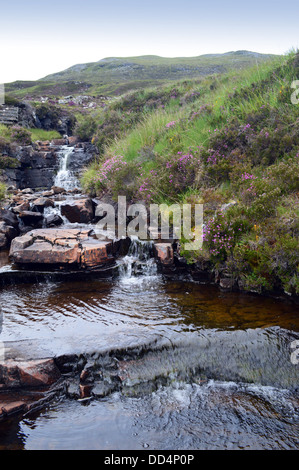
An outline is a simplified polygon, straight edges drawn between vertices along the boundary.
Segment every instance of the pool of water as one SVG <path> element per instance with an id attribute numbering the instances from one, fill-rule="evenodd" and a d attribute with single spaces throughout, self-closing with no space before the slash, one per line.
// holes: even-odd
<path id="1" fill-rule="evenodd" d="M 22 448 L 30 449 L 299 449 L 299 409 L 298 392 L 299 366 L 291 362 L 291 343 L 299 337 L 299 324 L 298 305 L 273 299 L 237 293 L 223 293 L 215 287 L 188 282 L 166 282 L 160 275 L 153 273 L 146 276 L 120 278 L 112 282 L 101 281 L 56 283 L 11 286 L 0 289 L 0 340 L 8 344 L 15 344 L 18 359 L 41 354 L 57 356 L 68 353 L 104 352 L 141 346 L 144 352 L 126 364 L 127 378 L 123 390 L 103 398 L 83 402 L 62 398 L 53 402 L 43 410 L 21 419 L 15 418 L 0 424 L 0 449 Z"/>

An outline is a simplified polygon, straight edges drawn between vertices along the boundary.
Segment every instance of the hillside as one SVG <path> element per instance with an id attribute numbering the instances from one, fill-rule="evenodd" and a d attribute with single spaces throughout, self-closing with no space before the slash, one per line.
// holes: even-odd
<path id="1" fill-rule="evenodd" d="M 167 58 L 155 56 L 146 56 L 122 58 L 118 57 L 106 58 L 93 63 L 77 64 L 63 71 L 49 75 L 37 81 L 27 82 L 18 81 L 6 85 L 7 92 L 18 97 L 27 96 L 50 95 L 54 96 L 73 93 L 102 94 L 121 94 L 129 90 L 143 88 L 147 86 L 154 86 L 170 80 L 177 80 L 185 78 L 191 78 L 227 72 L 233 69 L 237 70 L 269 59 L 271 55 L 245 51 L 237 51 L 220 54 L 212 54 L 195 57 Z"/>
<path id="2" fill-rule="evenodd" d="M 118 195 L 124 195 L 132 201 L 144 201 L 148 203 L 180 203 L 203 204 L 205 229 L 203 248 L 197 252 L 180 252 L 186 263 L 212 273 L 216 280 L 220 274 L 227 279 L 227 285 L 261 293 L 272 292 L 299 295 L 299 267 L 299 106 L 291 103 L 292 83 L 299 75 L 299 56 L 293 53 L 289 55 L 246 70 L 193 80 L 187 80 L 131 93 L 112 103 L 100 114 L 87 119 L 78 126 L 78 133 L 98 146 L 102 156 L 84 173 L 83 184 L 88 193 L 100 196 L 108 193 L 116 200 Z"/>

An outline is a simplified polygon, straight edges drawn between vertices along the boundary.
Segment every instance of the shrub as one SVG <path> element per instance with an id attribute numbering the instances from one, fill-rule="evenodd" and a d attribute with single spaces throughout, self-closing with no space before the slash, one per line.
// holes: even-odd
<path id="1" fill-rule="evenodd" d="M 31 138 L 31 132 L 26 129 L 19 126 L 14 126 L 12 127 L 11 140 L 14 142 L 16 142 L 22 145 L 29 145 L 32 143 Z"/>

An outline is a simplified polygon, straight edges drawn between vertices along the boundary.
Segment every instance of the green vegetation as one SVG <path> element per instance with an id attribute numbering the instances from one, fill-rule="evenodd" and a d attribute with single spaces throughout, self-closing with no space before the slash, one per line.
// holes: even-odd
<path id="1" fill-rule="evenodd" d="M 99 195 L 108 191 L 115 196 L 123 193 L 133 201 L 159 202 L 175 202 L 204 203 L 205 228 L 203 248 L 197 252 L 181 252 L 190 263 L 203 261 L 208 262 L 215 273 L 221 272 L 239 283 L 246 290 L 261 292 L 282 290 L 290 294 L 299 294 L 299 252 L 298 248 L 299 226 L 299 105 L 291 104 L 291 83 L 299 77 L 299 55 L 292 52 L 285 57 L 276 58 L 243 70 L 178 82 L 130 93 L 113 102 L 100 113 L 80 122 L 78 130 L 98 146 L 102 156 L 88 168 L 83 177 L 83 185 L 90 193 Z"/>
<path id="2" fill-rule="evenodd" d="M 50 141 L 54 139 L 59 139 L 61 138 L 61 134 L 59 132 L 55 131 L 47 131 L 43 129 L 39 129 L 35 128 L 36 129 L 31 128 L 33 129 L 30 129 L 31 138 L 32 142 L 39 141 Z"/>
<path id="3" fill-rule="evenodd" d="M 0 182 L 0 201 L 4 200 L 6 195 L 6 185 L 4 183 Z"/>
<path id="4" fill-rule="evenodd" d="M 165 58 L 156 56 L 146 56 L 122 58 L 118 57 L 106 58 L 94 63 L 78 64 L 58 73 L 53 74 L 37 81 L 17 81 L 6 85 L 7 92 L 16 97 L 23 98 L 27 96 L 50 96 L 54 97 L 73 94 L 88 94 L 92 96 L 107 95 L 114 96 L 123 94 L 133 90 L 139 90 L 188 77 L 189 78 L 227 72 L 231 70 L 239 70 L 257 63 L 261 63 L 271 56 L 264 54 L 259 54 L 247 51 L 237 51 L 223 54 L 213 54 L 194 57 Z"/>
<path id="5" fill-rule="evenodd" d="M 30 129 L 27 129 L 17 125 L 11 126 L 7 126 L 0 123 L 0 141 L 3 147 L 8 144 L 17 143 L 21 145 L 29 145 L 33 142 L 38 141 L 38 140 L 43 141 L 61 138 L 61 134 L 56 131 L 48 131 L 41 129 L 34 128 Z"/>

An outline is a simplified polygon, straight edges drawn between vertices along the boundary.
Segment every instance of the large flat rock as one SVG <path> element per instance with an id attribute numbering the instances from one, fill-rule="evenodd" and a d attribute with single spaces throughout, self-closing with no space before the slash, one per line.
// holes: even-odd
<path id="1" fill-rule="evenodd" d="M 92 237 L 92 230 L 80 229 L 64 229 L 55 228 L 51 229 L 41 229 L 33 230 L 20 237 L 15 238 L 12 242 L 9 255 L 13 262 L 20 265 L 55 265 L 63 267 L 70 266 L 75 266 L 83 268 L 100 266 L 113 261 L 112 250 L 112 242 L 108 241 L 102 241 Z"/>

